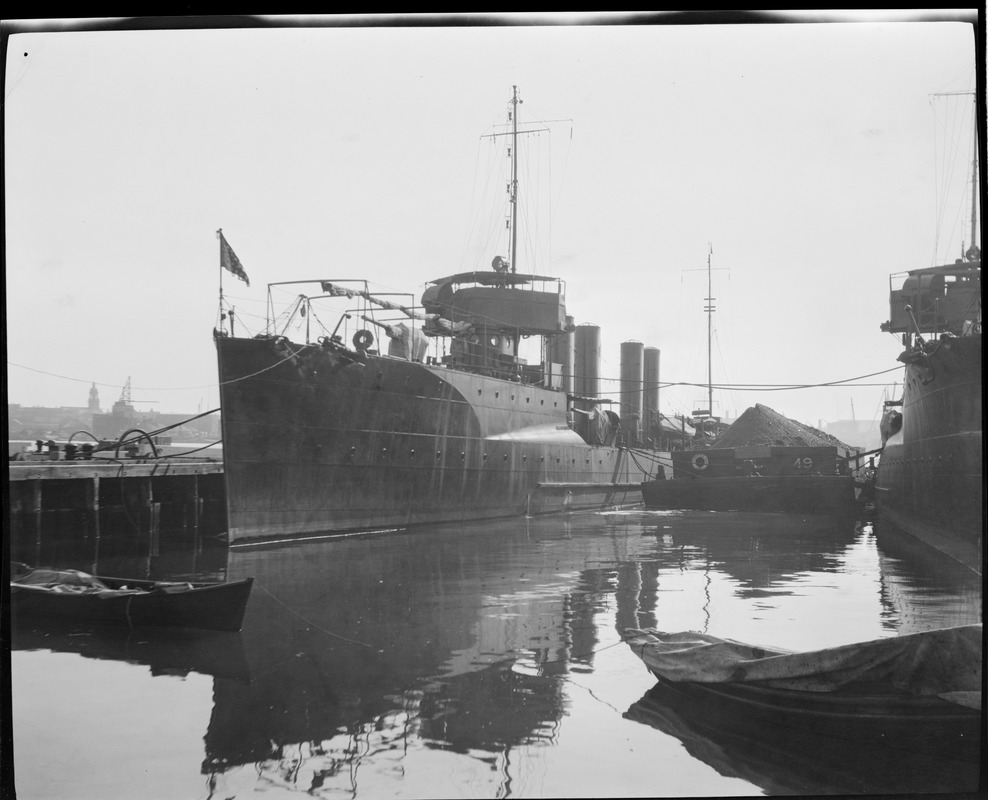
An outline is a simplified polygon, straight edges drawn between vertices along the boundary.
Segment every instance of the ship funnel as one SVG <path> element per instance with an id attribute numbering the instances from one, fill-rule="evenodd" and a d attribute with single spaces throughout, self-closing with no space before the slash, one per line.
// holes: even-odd
<path id="1" fill-rule="evenodd" d="M 653 438 L 656 445 L 659 441 L 658 430 L 653 434 L 653 426 L 657 427 L 659 423 L 660 371 L 660 349 L 653 347 L 644 347 L 644 369 L 642 432 L 645 438 Z"/>
<path id="2" fill-rule="evenodd" d="M 573 394 L 574 370 L 574 351 L 573 316 L 566 315 L 566 326 L 567 332 L 552 336 L 549 354 L 549 385 L 562 390 L 569 394 Z"/>
<path id="3" fill-rule="evenodd" d="M 599 395 L 600 329 L 597 325 L 583 324 L 576 327 L 574 337 L 574 349 L 573 392 L 575 396 L 573 407 L 575 412 L 573 421 L 574 429 L 586 442 L 599 444 L 610 443 L 611 439 L 610 430 L 611 426 L 610 417 L 604 420 L 599 409 L 595 409 Z"/>
<path id="4" fill-rule="evenodd" d="M 627 432 L 628 443 L 633 445 L 641 442 L 643 391 L 643 361 L 644 345 L 637 341 L 626 341 L 621 344 L 620 375 L 621 380 L 620 399 L 620 412 L 623 430 Z"/>
<path id="5" fill-rule="evenodd" d="M 599 392 L 600 332 L 599 326 L 588 324 L 582 324 L 576 327 L 575 334 L 574 395 L 585 398 L 599 398 Z"/>

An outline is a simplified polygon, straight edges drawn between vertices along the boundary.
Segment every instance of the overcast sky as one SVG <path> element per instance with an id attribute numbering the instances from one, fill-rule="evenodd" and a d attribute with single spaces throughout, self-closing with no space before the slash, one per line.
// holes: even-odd
<path id="1" fill-rule="evenodd" d="M 483 217 L 491 186 L 503 220 L 504 164 L 488 134 L 505 121 L 513 84 L 519 87 L 522 123 L 551 130 L 525 141 L 519 269 L 565 278 L 570 315 L 601 327 L 604 377 L 619 377 L 619 343 L 633 339 L 661 349 L 663 382 L 707 383 L 706 265 L 712 247 L 714 314 L 713 379 L 716 384 L 819 384 L 894 369 L 900 346 L 878 327 L 888 316 L 888 275 L 956 258 L 969 241 L 973 98 L 949 93 L 975 90 L 974 26 L 960 22 L 895 21 L 874 16 L 847 23 L 739 25 L 610 25 L 402 26 L 171 30 L 39 30 L 12 33 L 5 66 L 6 280 L 8 401 L 25 405 L 85 405 L 93 381 L 107 410 L 129 376 L 137 409 L 193 413 L 219 405 L 212 329 L 217 321 L 219 281 L 217 229 L 221 227 L 250 277 L 250 287 L 225 274 L 224 293 L 251 334 L 262 330 L 267 283 L 305 278 L 366 277 L 381 291 L 419 292 L 426 281 L 464 269 L 487 269 L 494 254 L 507 255 L 506 231 Z M 900 376 L 897 370 L 849 386 L 769 392 L 715 390 L 715 413 L 733 415 L 758 402 L 812 425 L 838 419 L 877 420 L 883 396 Z M 707 406 L 705 386 L 663 389 L 660 410 L 675 414 Z"/>

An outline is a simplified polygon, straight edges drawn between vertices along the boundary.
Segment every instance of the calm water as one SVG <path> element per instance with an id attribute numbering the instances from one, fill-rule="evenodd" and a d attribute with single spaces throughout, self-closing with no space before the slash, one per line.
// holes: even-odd
<path id="1" fill-rule="evenodd" d="M 691 629 L 756 644 L 794 649 L 809 649 L 981 621 L 981 581 L 960 571 L 916 560 L 892 538 L 871 526 L 767 515 L 625 511 L 444 527 L 411 533 L 226 550 L 162 552 L 161 556 L 100 560 L 99 572 L 185 578 L 255 577 L 255 587 L 241 634 L 47 632 L 17 625 L 11 658 L 16 786 L 20 800 L 67 798 L 269 798 L 710 796 L 970 790 L 977 779 L 977 763 L 962 760 L 942 769 L 921 762 L 928 744 L 905 733 L 893 741 L 801 728 L 786 730 L 664 694 L 621 637 L 625 628 Z M 88 557 L 63 551 L 60 565 L 93 569 Z"/>

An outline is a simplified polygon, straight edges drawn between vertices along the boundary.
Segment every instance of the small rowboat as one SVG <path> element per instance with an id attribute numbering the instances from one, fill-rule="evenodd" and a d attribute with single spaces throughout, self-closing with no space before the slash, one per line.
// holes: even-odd
<path id="1" fill-rule="evenodd" d="M 192 583 L 152 581 L 95 576 L 72 569 L 29 568 L 12 575 L 10 585 L 11 619 L 28 618 L 77 623 L 119 625 L 131 627 L 158 626 L 195 628 L 209 630 L 240 631 L 253 578 L 226 583 Z"/>

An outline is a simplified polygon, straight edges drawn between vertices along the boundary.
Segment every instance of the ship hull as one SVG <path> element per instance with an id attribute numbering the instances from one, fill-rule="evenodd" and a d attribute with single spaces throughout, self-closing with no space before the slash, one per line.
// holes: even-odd
<path id="1" fill-rule="evenodd" d="M 567 426 L 566 394 L 545 388 L 378 355 L 280 343 L 271 339 L 216 338 L 220 381 L 229 538 L 231 542 L 371 530 L 638 503 L 646 474 L 624 448 L 588 445 Z"/>
<path id="2" fill-rule="evenodd" d="M 983 467 L 981 334 L 942 339 L 934 353 L 909 359 L 905 365 L 901 429 L 888 438 L 882 454 L 875 485 L 876 505 L 881 516 L 897 528 L 980 573 L 982 568 L 983 494 Z"/>
<path id="3" fill-rule="evenodd" d="M 854 478 L 847 476 L 767 476 L 763 477 L 738 477 L 680 478 L 647 482 L 643 486 L 643 500 L 647 508 L 670 510 L 694 510 L 772 512 L 847 515 L 852 514 L 855 508 Z"/>

